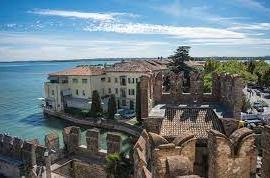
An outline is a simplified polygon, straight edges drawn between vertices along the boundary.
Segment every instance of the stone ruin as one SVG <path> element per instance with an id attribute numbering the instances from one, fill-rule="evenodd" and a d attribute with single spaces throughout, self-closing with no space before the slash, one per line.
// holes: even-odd
<path id="1" fill-rule="evenodd" d="M 208 159 L 206 164 L 210 165 L 202 171 L 208 173 L 202 176 L 200 170 L 196 169 L 197 156 L 196 139 L 193 134 L 183 134 L 170 141 L 159 135 L 154 133 L 148 132 L 144 130 L 138 140 L 134 147 L 134 178 L 164 178 L 187 177 L 193 178 L 197 177 L 222 178 L 249 178 L 256 177 L 256 156 L 255 138 L 253 132 L 247 128 L 242 128 L 234 131 L 229 137 L 215 130 L 211 130 L 208 134 Z M 261 178 L 268 178 L 270 175 L 270 126 L 265 126 L 263 130 L 263 139 L 265 139 L 262 144 L 263 146 L 262 174 Z"/>
<path id="2" fill-rule="evenodd" d="M 10 136 L 6 134 L 0 134 L 0 172 L 9 177 L 19 177 L 23 176 L 30 177 L 37 177 L 42 175 L 40 174 L 46 170 L 46 165 L 47 161 L 48 161 L 44 155 L 46 149 L 43 145 L 39 145 L 36 140 L 30 141 L 24 141 L 19 138 Z"/>
<path id="3" fill-rule="evenodd" d="M 214 103 L 218 103 L 223 105 L 227 109 L 228 113 L 227 117 L 232 118 L 239 120 L 241 116 L 241 112 L 242 102 L 244 83 L 241 77 L 237 75 L 232 75 L 223 73 L 219 75 L 213 72 L 212 81 L 212 93 L 204 93 L 204 89 L 203 74 L 199 72 L 191 72 L 190 77 L 190 93 L 183 93 L 183 83 L 184 77 L 183 73 L 175 74 L 176 73 L 171 74 L 170 79 L 170 84 L 171 88 L 169 92 L 163 92 L 163 79 L 164 77 L 162 72 L 161 72 L 150 75 L 146 75 L 141 77 L 140 83 L 141 97 L 141 118 L 148 118 L 150 112 L 153 106 L 160 104 L 193 104 Z"/>
<path id="4" fill-rule="evenodd" d="M 223 73 L 219 75 L 214 73 L 212 77 L 212 89 L 211 93 L 203 93 L 203 74 L 196 72 L 192 72 L 190 78 L 190 93 L 185 93 L 183 84 L 184 78 L 183 73 L 175 74 L 171 74 L 170 79 L 170 91 L 165 92 L 162 87 L 164 75 L 160 72 L 141 77 L 140 87 L 141 93 L 141 116 L 143 119 L 143 125 L 146 130 L 142 134 L 134 148 L 134 169 L 138 173 L 134 176 L 138 178 L 147 177 L 177 177 L 182 176 L 218 178 L 237 177 L 247 178 L 255 176 L 256 172 L 257 155 L 256 151 L 254 135 L 252 131 L 246 128 L 239 129 L 239 121 L 241 117 L 241 112 L 244 83 L 242 79 L 237 75 L 231 75 Z M 180 145 L 175 144 L 175 140 L 179 137 L 185 137 L 188 133 L 192 133 L 195 137 L 189 137 L 195 140 L 194 148 L 190 149 L 190 153 L 195 155 L 195 160 L 188 159 L 178 151 Z M 266 147 L 262 146 L 263 155 L 262 177 L 270 177 L 269 168 L 270 164 L 269 159 L 269 137 L 263 136 L 262 142 Z M 151 141 L 154 133 L 158 143 Z M 181 170 L 183 166 L 187 169 L 185 171 Z M 194 166 L 189 166 L 191 161 Z M 269 132 L 264 131 L 265 136 Z M 177 155 L 177 158 L 170 157 Z M 265 131 L 269 127 L 265 127 Z"/>
<path id="5" fill-rule="evenodd" d="M 106 155 L 113 153 L 117 153 L 121 151 L 121 147 L 122 141 L 121 137 L 118 133 L 108 132 L 106 140 L 107 140 L 107 150 L 102 150 L 100 147 L 100 131 L 97 129 L 88 129 L 86 132 L 86 141 L 87 145 L 81 145 L 81 132 L 79 127 L 72 126 L 64 128 L 63 135 L 64 148 L 60 148 L 60 140 L 58 135 L 54 133 L 51 133 L 45 136 L 45 146 L 38 144 L 36 140 L 32 141 L 25 141 L 18 138 L 3 134 L 0 134 L 0 173 L 6 176 L 17 178 L 24 176 L 26 178 L 33 178 L 44 177 L 48 178 L 61 175 L 62 176 L 79 178 L 98 177 L 106 177 L 105 169 Z"/>

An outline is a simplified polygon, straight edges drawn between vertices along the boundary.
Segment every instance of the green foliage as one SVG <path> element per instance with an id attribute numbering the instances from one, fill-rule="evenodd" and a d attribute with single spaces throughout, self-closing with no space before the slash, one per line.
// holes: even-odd
<path id="1" fill-rule="evenodd" d="M 111 154 L 106 157 L 106 172 L 108 176 L 109 177 L 122 178 L 126 178 L 130 176 L 132 172 L 133 166 L 129 160 L 122 151 L 121 153 L 117 153 Z"/>
<path id="2" fill-rule="evenodd" d="M 192 59 L 189 54 L 190 46 L 179 46 L 176 50 L 173 55 L 169 56 L 169 60 L 170 58 L 172 61 L 170 65 L 172 66 L 172 71 L 176 72 L 184 71 L 185 73 L 189 73 L 190 70 L 193 70 L 183 62 L 188 61 Z"/>
<path id="3" fill-rule="evenodd" d="M 212 73 L 207 73 L 209 74 L 205 74 L 204 79 L 204 93 L 211 93 L 212 83 Z"/>
<path id="4" fill-rule="evenodd" d="M 114 119 L 114 117 L 117 112 L 116 102 L 115 95 L 112 94 L 109 99 L 108 102 L 108 119 Z"/>
<path id="5" fill-rule="evenodd" d="M 256 73 L 256 62 L 255 65 L 255 69 L 252 62 L 252 64 L 246 64 L 243 62 L 235 60 L 231 60 L 224 62 L 222 62 L 214 60 L 207 60 L 205 64 L 205 68 L 204 85 L 204 90 L 205 92 L 209 92 L 211 91 L 212 83 L 212 73 L 215 72 L 219 74 L 222 73 L 237 74 L 241 76 L 246 82 L 251 82 L 253 83 L 257 81 L 258 80 L 258 76 L 254 73 Z M 254 74 L 251 73 L 253 70 Z"/>
<path id="6" fill-rule="evenodd" d="M 135 109 L 137 121 L 140 123 L 142 122 L 141 115 L 141 97 L 140 86 L 140 82 L 138 82 L 136 86 L 136 107 Z"/>
<path id="7" fill-rule="evenodd" d="M 256 79 L 257 77 L 249 72 L 248 73 L 247 67 L 243 62 L 234 60 L 232 60 L 225 62 L 221 63 L 215 71 L 218 73 L 223 73 L 223 72 L 231 74 L 237 74 L 241 76 L 245 81 L 256 81 Z"/>
<path id="8" fill-rule="evenodd" d="M 92 94 L 92 102 L 90 111 L 88 115 L 90 115 L 92 117 L 98 117 L 102 116 L 103 110 L 101 104 L 101 99 L 97 90 L 94 90 Z"/>

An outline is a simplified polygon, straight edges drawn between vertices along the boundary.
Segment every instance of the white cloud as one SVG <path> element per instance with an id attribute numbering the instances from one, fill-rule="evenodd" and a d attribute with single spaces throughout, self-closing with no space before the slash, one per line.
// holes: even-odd
<path id="1" fill-rule="evenodd" d="M 125 24 L 121 23 L 109 23 L 105 23 L 93 24 L 83 29 L 86 31 L 94 31 L 113 32 L 117 33 L 136 34 L 150 34 L 167 35 L 174 36 L 180 38 L 244 38 L 245 34 L 227 30 L 215 28 L 201 27 L 185 27 L 175 26 L 159 25 L 153 24 L 133 23 L 129 23 Z"/>
<path id="2" fill-rule="evenodd" d="M 189 43 L 193 45 L 208 45 L 225 46 L 223 45 L 230 46 L 258 46 L 256 47 L 263 46 L 269 46 L 270 44 L 270 39 L 251 38 L 250 38 L 246 38 L 242 39 L 192 39 L 188 40 Z"/>
<path id="3" fill-rule="evenodd" d="M 72 11 L 60 10 L 42 9 L 35 9 L 31 11 L 27 11 L 30 13 L 42 15 L 52 16 L 71 17 L 83 19 L 88 19 L 102 21 L 107 21 L 114 20 L 117 18 L 115 17 L 123 16 L 127 16 L 132 17 L 136 16 L 136 15 L 128 13 L 117 13 L 119 12 L 113 13 L 103 13 L 85 12 Z"/>
<path id="4" fill-rule="evenodd" d="M 90 58 L 115 57 L 152 57 L 158 55 L 165 55 L 167 50 L 171 47 L 169 43 L 160 41 L 156 41 L 122 40 L 106 40 L 82 39 L 78 37 L 74 38 L 57 36 L 52 36 L 34 35 L 26 33 L 10 33 L 0 32 L 0 61 L 13 60 L 42 60 L 55 59 L 60 60 L 67 59 Z M 160 49 L 157 53 L 156 49 Z"/>
<path id="5" fill-rule="evenodd" d="M 270 23 L 253 23 L 251 24 L 237 24 L 234 26 L 227 29 L 231 30 L 270 30 Z"/>

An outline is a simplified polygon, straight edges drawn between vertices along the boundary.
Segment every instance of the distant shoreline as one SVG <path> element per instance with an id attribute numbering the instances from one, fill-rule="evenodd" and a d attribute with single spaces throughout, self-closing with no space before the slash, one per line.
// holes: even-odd
<path id="1" fill-rule="evenodd" d="M 75 59 L 57 60 L 36 60 L 14 61 L 0 61 L 0 63 L 20 63 L 37 62 L 72 62 L 89 61 L 115 61 L 128 60 L 126 61 L 132 60 L 153 59 L 157 59 L 157 57 L 155 58 L 149 58 L 143 57 L 139 58 L 134 57 L 136 58 L 101 58 L 83 59 Z M 257 57 L 192 57 L 196 60 L 200 61 L 204 61 L 208 59 L 226 60 L 256 60 L 261 59 L 266 60 L 270 60 L 270 56 L 261 56 Z M 162 58 L 165 59 L 167 58 Z"/>

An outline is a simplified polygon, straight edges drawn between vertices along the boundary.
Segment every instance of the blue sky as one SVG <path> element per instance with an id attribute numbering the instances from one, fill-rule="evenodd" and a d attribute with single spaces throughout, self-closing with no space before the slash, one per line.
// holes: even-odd
<path id="1" fill-rule="evenodd" d="M 191 45 L 191 56 L 261 56 L 270 55 L 270 0 L 264 0 L 193 0 L 128 0 L 108 0 L 104 1 L 96 0 L 58 0 L 54 1 L 48 0 L 0 0 L 0 61 L 25 60 L 55 60 L 85 58 L 136 57 L 146 57 L 167 56 L 173 53 L 176 47 L 180 45 Z"/>

